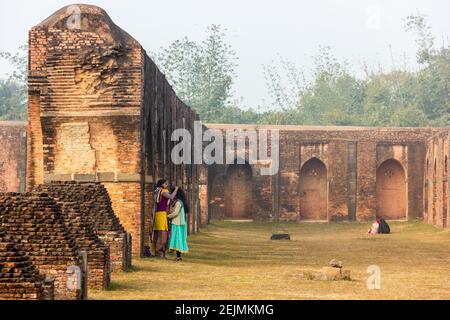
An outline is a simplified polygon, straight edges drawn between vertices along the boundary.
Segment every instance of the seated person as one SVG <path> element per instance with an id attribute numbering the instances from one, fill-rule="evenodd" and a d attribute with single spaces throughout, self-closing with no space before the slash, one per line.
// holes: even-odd
<path id="1" fill-rule="evenodd" d="M 382 218 L 380 218 L 379 221 L 379 226 L 378 233 L 383 234 L 389 234 L 390 232 L 390 228 L 386 221 Z"/>
<path id="2" fill-rule="evenodd" d="M 379 231 L 380 221 L 377 217 L 377 220 L 373 223 L 371 227 L 368 231 L 368 234 L 378 234 Z"/>

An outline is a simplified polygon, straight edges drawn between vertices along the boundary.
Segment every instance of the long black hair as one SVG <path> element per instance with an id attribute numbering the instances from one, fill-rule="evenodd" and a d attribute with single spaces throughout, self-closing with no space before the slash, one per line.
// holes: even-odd
<path id="1" fill-rule="evenodd" d="M 178 200 L 182 201 L 185 213 L 189 213 L 189 206 L 187 202 L 185 193 L 182 188 L 179 188 L 177 192 L 176 197 Z"/>
<path id="2" fill-rule="evenodd" d="M 164 179 L 160 179 L 157 183 L 156 188 L 162 188 L 164 183 L 168 181 Z"/>

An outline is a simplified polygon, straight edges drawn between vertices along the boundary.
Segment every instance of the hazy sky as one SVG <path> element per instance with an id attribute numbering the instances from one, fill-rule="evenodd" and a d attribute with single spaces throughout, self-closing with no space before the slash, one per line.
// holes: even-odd
<path id="1" fill-rule="evenodd" d="M 450 1 L 446 0 L 313 0 L 304 1 L 284 0 L 162 0 L 158 1 L 146 0 L 110 0 L 87 2 L 104 8 L 115 22 L 140 42 L 145 49 L 155 51 L 176 39 L 186 36 L 196 40 L 202 40 L 206 26 L 215 23 L 228 28 L 230 36 L 229 41 L 233 46 L 239 58 L 238 78 L 234 87 L 236 97 L 243 97 L 245 106 L 258 106 L 267 95 L 261 64 L 268 64 L 279 55 L 288 58 L 306 69 L 310 68 L 311 56 L 317 53 L 319 46 L 331 46 L 337 57 L 346 59 L 354 65 L 356 72 L 363 60 L 373 67 L 380 65 L 389 70 L 393 65 L 389 45 L 398 64 L 403 56 L 409 57 L 413 68 L 416 49 L 413 36 L 404 32 L 404 18 L 418 11 L 428 15 L 437 42 L 448 41 L 450 26 Z M 42 0 L 36 1 L 14 0 L 0 0 L 0 51 L 12 51 L 21 45 L 26 43 L 29 29 L 40 22 L 62 6 L 74 3 L 66 0 Z M 6 63 L 0 62 L 0 77 L 11 70 Z"/>

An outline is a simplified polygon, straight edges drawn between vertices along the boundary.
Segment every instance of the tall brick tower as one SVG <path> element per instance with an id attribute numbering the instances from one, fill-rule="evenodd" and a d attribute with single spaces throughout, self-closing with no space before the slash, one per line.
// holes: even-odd
<path id="1" fill-rule="evenodd" d="M 164 177 L 179 185 L 183 185 L 190 195 L 194 212 L 190 217 L 191 231 L 196 231 L 198 215 L 197 172 L 195 166 L 174 166 L 170 161 L 170 135 L 173 129 L 183 127 L 190 130 L 197 115 L 177 98 L 173 90 L 137 41 L 119 27 L 115 25 L 103 9 L 88 5 L 75 5 L 62 8 L 40 24 L 32 28 L 29 35 L 29 85 L 27 169 L 27 189 L 51 181 L 95 181 L 103 183 L 111 196 L 113 207 L 122 224 L 133 236 L 133 248 L 135 253 L 141 252 L 150 232 L 150 217 L 153 183 L 158 179 Z"/>

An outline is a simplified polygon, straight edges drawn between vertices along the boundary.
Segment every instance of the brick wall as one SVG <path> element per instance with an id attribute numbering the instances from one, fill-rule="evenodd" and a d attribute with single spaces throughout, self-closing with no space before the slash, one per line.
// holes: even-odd
<path id="1" fill-rule="evenodd" d="M 131 249 L 130 245 L 127 241 L 127 235 L 118 218 L 112 208 L 112 201 L 106 188 L 101 183 L 79 182 L 55 182 L 35 187 L 36 191 L 47 193 L 57 201 L 63 205 L 80 213 L 84 220 L 96 235 L 109 249 L 110 266 L 112 271 L 123 271 L 130 266 L 127 260 L 128 253 Z M 106 270 L 102 271 L 107 282 L 109 266 L 105 266 Z M 126 201 L 126 194 L 121 200 Z M 94 283 L 100 282 L 95 278 Z M 98 254 L 95 251 L 91 254 Z M 99 265 L 95 267 L 99 270 Z M 82 241 L 81 237 L 78 241 Z"/>
<path id="2" fill-rule="evenodd" d="M 24 191 L 25 187 L 25 170 L 26 138 L 27 122 L 0 122 L 0 192 L 17 192 Z"/>
<path id="3" fill-rule="evenodd" d="M 180 128 L 191 130 L 198 115 L 179 100 L 165 78 L 137 41 L 113 23 L 105 11 L 95 6 L 78 5 L 81 24 L 74 29 L 69 28 L 67 22 L 74 12 L 64 7 L 30 31 L 29 50 L 30 61 L 29 80 L 27 186 L 29 190 L 42 183 L 61 180 L 103 182 L 110 193 L 114 210 L 127 230 L 132 234 L 134 254 L 140 254 L 148 239 L 154 183 L 163 177 L 185 188 L 192 202 L 192 208 L 197 208 L 198 191 L 195 182 L 193 166 L 176 166 L 171 163 L 170 154 L 174 143 L 170 139 L 173 129 Z M 198 215 L 190 215 L 190 232 L 196 232 Z"/>
<path id="4" fill-rule="evenodd" d="M 45 194 L 22 194 L 9 193 L 0 195 L 0 223 L 4 232 L 13 239 L 34 265 L 38 267 L 39 271 L 48 278 L 54 279 L 54 298 L 58 300 L 77 300 L 83 298 L 84 292 L 78 288 L 76 275 L 71 268 L 81 268 L 81 260 L 78 255 L 78 248 L 75 240 L 66 229 L 60 207 L 50 198 Z M 68 286 L 69 282 L 74 285 Z"/>
<path id="5" fill-rule="evenodd" d="M 52 298 L 54 289 L 52 280 L 50 283 L 45 284 L 43 276 L 40 275 L 37 268 L 15 242 L 13 237 L 7 235 L 4 231 L 0 230 L 0 281 L 0 300 L 42 300 L 48 298 Z"/>
<path id="6" fill-rule="evenodd" d="M 301 170 L 312 158 L 319 161 L 326 167 L 327 183 L 326 220 L 331 221 L 357 220 L 362 221 L 373 219 L 379 214 L 383 214 L 388 219 L 395 217 L 389 212 L 382 212 L 377 194 L 377 171 L 383 170 L 382 165 L 389 159 L 398 164 L 404 174 L 403 180 L 405 196 L 404 203 L 405 209 L 402 219 L 422 218 L 423 200 L 423 166 L 425 159 L 427 141 L 438 129 L 412 128 L 368 128 L 346 127 L 323 127 L 212 125 L 207 124 L 208 128 L 220 129 L 224 134 L 226 129 L 235 128 L 248 129 L 278 129 L 280 133 L 280 169 L 278 174 L 272 177 L 260 175 L 256 165 L 252 165 L 252 185 L 253 191 L 251 199 L 253 206 L 252 217 L 257 220 L 268 220 L 279 219 L 285 221 L 303 221 L 301 205 L 310 202 L 314 211 L 314 193 L 320 191 L 315 189 L 304 191 L 301 187 Z M 230 166 L 224 165 L 214 165 L 209 168 L 208 176 L 209 211 L 212 218 L 219 219 L 226 218 L 226 190 L 227 172 Z M 322 201 L 317 200 L 317 210 L 319 208 Z M 313 194 L 309 199 L 308 192 Z M 399 197 L 401 193 L 392 195 Z"/>
<path id="7" fill-rule="evenodd" d="M 424 206 L 425 210 L 424 219 L 427 223 L 446 228 L 450 227 L 449 199 L 448 194 L 450 186 L 449 169 L 450 169 L 448 159 L 450 147 L 450 130 L 446 129 L 431 137 L 428 141 L 426 152 L 426 159 L 424 163 L 425 172 L 424 177 L 424 185 L 423 192 L 425 193 Z"/>

